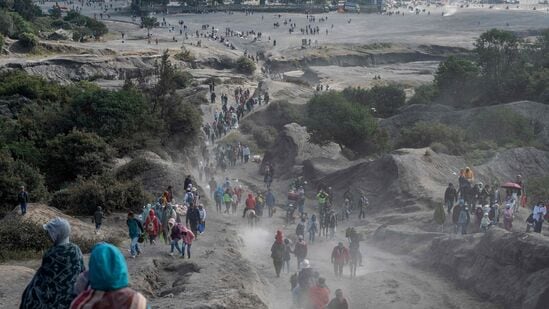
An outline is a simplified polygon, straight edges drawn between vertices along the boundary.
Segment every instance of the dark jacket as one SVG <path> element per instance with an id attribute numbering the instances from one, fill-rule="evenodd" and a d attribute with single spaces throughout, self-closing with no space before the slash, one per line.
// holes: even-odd
<path id="1" fill-rule="evenodd" d="M 200 223 L 200 214 L 197 207 L 192 207 L 187 211 L 186 218 L 186 223 L 189 224 L 196 224 Z"/>
<path id="2" fill-rule="evenodd" d="M 28 203 L 28 193 L 26 191 L 22 191 L 18 193 L 18 200 L 19 204 L 24 204 Z"/>
<path id="3" fill-rule="evenodd" d="M 94 214 L 93 218 L 93 222 L 100 225 L 102 224 L 102 219 L 104 218 L 104 214 L 103 211 L 99 210 L 97 210 Z"/>
<path id="4" fill-rule="evenodd" d="M 444 195 L 444 201 L 446 202 L 450 201 L 452 202 L 456 202 L 457 200 L 458 195 L 456 189 L 453 187 L 447 187 L 447 188 Z"/>
<path id="5" fill-rule="evenodd" d="M 337 298 L 335 298 L 331 300 L 327 307 L 327 309 L 348 309 L 349 307 L 347 300 L 346 301 L 345 297 L 341 303 Z"/>

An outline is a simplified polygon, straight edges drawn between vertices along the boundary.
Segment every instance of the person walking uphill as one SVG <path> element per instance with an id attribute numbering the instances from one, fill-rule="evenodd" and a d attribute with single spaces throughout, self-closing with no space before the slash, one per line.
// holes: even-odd
<path id="1" fill-rule="evenodd" d="M 192 204 L 186 215 L 186 223 L 187 225 L 195 236 L 197 235 L 198 231 L 198 226 L 200 223 L 200 213 L 196 205 Z"/>
<path id="2" fill-rule="evenodd" d="M 155 243 L 156 238 L 158 235 L 160 228 L 160 223 L 158 218 L 157 218 L 153 209 L 151 209 L 145 221 L 145 228 L 147 233 L 149 237 L 149 241 L 151 245 Z"/>
<path id="3" fill-rule="evenodd" d="M 299 271 L 301 263 L 305 260 L 306 256 L 307 258 L 308 249 L 307 245 L 303 238 L 303 236 L 299 236 L 298 241 L 295 245 L 294 249 L 294 253 L 296 257 L 297 261 L 297 267 Z"/>
<path id="4" fill-rule="evenodd" d="M 144 230 L 141 222 L 135 218 L 133 212 L 129 212 L 128 215 L 127 224 L 129 232 L 130 242 L 131 240 L 130 247 L 131 258 L 134 258 L 141 253 L 138 243 L 139 236 L 144 232 Z"/>
<path id="5" fill-rule="evenodd" d="M 344 265 L 348 263 L 350 257 L 348 249 L 344 246 L 342 242 L 339 242 L 337 246 L 333 249 L 331 257 L 331 261 L 334 265 L 334 273 L 337 278 L 342 278 L 343 270 Z"/>
<path id="6" fill-rule="evenodd" d="M 453 206 L 456 201 L 457 203 L 457 199 L 458 195 L 457 192 L 452 183 L 449 183 L 449 184 L 445 191 L 444 198 L 444 202 L 447 208 L 448 215 L 449 213 L 450 215 Z"/>
<path id="7" fill-rule="evenodd" d="M 176 212 L 171 205 L 172 204 L 167 204 L 167 205 L 163 207 L 162 212 L 161 220 L 162 226 L 162 231 L 165 245 L 166 244 L 170 244 L 170 233 L 168 223 L 170 219 L 174 219 L 175 220 L 177 216 Z"/>
<path id="8" fill-rule="evenodd" d="M 319 277 L 317 284 L 309 289 L 309 305 L 306 309 L 325 309 L 330 300 L 329 295 L 330 295 L 330 291 L 325 283 L 325 278 Z"/>
<path id="9" fill-rule="evenodd" d="M 285 244 L 284 244 L 282 232 L 279 229 L 276 233 L 275 240 L 271 248 L 271 257 L 273 260 L 275 271 L 277 277 L 280 277 L 280 273 L 284 262 L 285 250 Z"/>
<path id="10" fill-rule="evenodd" d="M 344 297 L 343 292 L 340 288 L 335 291 L 335 298 L 331 300 L 327 307 L 327 309 L 349 309 L 349 304 L 346 298 Z"/>
<path id="11" fill-rule="evenodd" d="M 129 309 L 150 309 L 146 299 L 143 295 L 128 287 L 129 283 L 129 278 L 127 266 L 123 256 L 119 249 L 112 245 L 107 243 L 100 243 L 94 247 L 91 253 L 89 263 L 88 282 L 89 288 L 82 292 L 74 299 L 70 305 L 70 309 L 101 309 L 106 308 Z"/>
<path id="12" fill-rule="evenodd" d="M 79 275 L 85 270 L 82 253 L 79 247 L 69 242 L 70 228 L 69 223 L 64 219 L 56 217 L 43 226 L 54 244 L 52 247 L 47 250 L 43 257 L 41 265 L 23 293 L 20 306 L 21 309 L 44 308 L 68 308 L 74 298 L 73 291 L 73 287 L 76 282 Z"/>
<path id="13" fill-rule="evenodd" d="M 105 217 L 103 212 L 101 206 L 98 206 L 92 218 L 92 223 L 95 223 L 95 233 L 97 234 L 99 231 L 101 227 L 102 223 L 102 221 Z"/>
<path id="14" fill-rule="evenodd" d="M 243 216 L 241 217 L 245 218 L 246 212 L 249 210 L 255 210 L 256 206 L 256 201 L 252 194 L 250 193 L 249 192 L 248 197 L 245 202 L 246 207 L 245 208 L 243 212 Z"/>
<path id="15" fill-rule="evenodd" d="M 23 186 L 20 187 L 20 192 L 19 192 L 17 197 L 21 212 L 22 215 L 25 215 L 27 211 L 27 204 L 29 199 L 28 194 L 25 190 L 25 187 Z"/>
<path id="16" fill-rule="evenodd" d="M 182 241 L 183 241 L 181 253 L 182 253 L 182 257 L 184 258 L 185 254 L 185 249 L 187 249 L 187 255 L 189 260 L 191 257 L 191 250 L 192 242 L 195 238 L 195 234 L 184 226 L 181 226 L 181 233 Z"/>

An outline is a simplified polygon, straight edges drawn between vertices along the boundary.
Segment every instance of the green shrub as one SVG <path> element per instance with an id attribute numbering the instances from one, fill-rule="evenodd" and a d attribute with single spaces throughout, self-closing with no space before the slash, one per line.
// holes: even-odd
<path id="1" fill-rule="evenodd" d="M 176 71 L 174 72 L 173 81 L 174 83 L 176 88 L 180 89 L 188 87 L 191 83 L 193 79 L 193 75 L 186 71 Z"/>
<path id="2" fill-rule="evenodd" d="M 0 36 L 0 53 L 1 55 L 4 46 L 5 40 L 4 36 L 1 33 Z"/>
<path id="3" fill-rule="evenodd" d="M 237 72 L 242 74 L 251 75 L 255 72 L 256 68 L 256 64 L 251 60 L 244 56 L 242 56 L 237 60 L 236 67 Z"/>
<path id="4" fill-rule="evenodd" d="M 0 33 L 6 36 L 14 36 L 16 32 L 16 29 L 11 14 L 4 10 L 0 10 Z"/>
<path id="5" fill-rule="evenodd" d="M 435 143 L 443 144 L 446 148 L 446 150 L 439 146 L 434 146 L 440 151 L 445 151 L 452 154 L 460 154 L 464 152 L 464 135 L 460 129 L 449 127 L 443 124 L 436 122 L 426 122 L 422 121 L 417 123 L 410 129 L 405 128 L 401 130 L 401 135 L 397 143 L 397 148 L 421 148 L 430 146 Z"/>
<path id="6" fill-rule="evenodd" d="M 266 149 L 272 146 L 277 138 L 278 134 L 277 130 L 272 127 L 269 126 L 265 127 L 257 127 L 252 130 L 252 134 L 258 146 L 263 148 Z"/>
<path id="7" fill-rule="evenodd" d="M 383 117 L 389 117 L 397 113 L 399 108 L 405 104 L 406 95 L 403 89 L 397 86 L 393 85 L 386 86 L 375 86 L 369 90 L 369 95 L 371 99 L 372 103 L 372 107 L 376 108 L 376 115 Z"/>
<path id="8" fill-rule="evenodd" d="M 174 58 L 180 61 L 188 62 L 192 62 L 196 60 L 196 58 L 192 52 L 188 50 L 184 47 L 183 46 L 181 52 L 178 53 L 174 55 Z"/>
<path id="9" fill-rule="evenodd" d="M 45 250 L 52 246 L 52 242 L 47 233 L 41 225 L 30 222 L 22 222 L 15 218 L 5 218 L 0 226 L 0 240 L 3 244 L 0 248 L 0 261 L 4 261 L 13 259 L 38 257 Z"/>
<path id="10" fill-rule="evenodd" d="M 80 178 L 65 189 L 60 190 L 54 193 L 50 201 L 50 205 L 76 215 L 92 215 L 99 205 L 107 212 L 135 210 L 141 207 L 145 203 L 154 199 L 151 195 L 144 191 L 142 184 L 137 181 L 119 181 L 109 174 L 105 174 L 100 176 L 95 176 L 88 179 Z"/>
<path id="11" fill-rule="evenodd" d="M 436 97 L 438 93 L 437 94 L 437 89 L 433 84 L 430 84 L 426 85 L 422 85 L 415 89 L 415 92 L 408 102 L 408 104 L 412 105 L 413 104 L 431 104 Z"/>
<path id="12" fill-rule="evenodd" d="M 32 50 L 38 45 L 38 41 L 37 37 L 34 34 L 26 32 L 19 35 L 19 41 L 22 45 L 24 47 L 30 50 Z"/>
<path id="13" fill-rule="evenodd" d="M 23 161 L 19 160 L 15 161 L 10 155 L 7 150 L 0 149 L 0 179 L 0 217 L 7 212 L 10 211 L 18 204 L 17 197 L 21 184 L 25 186 L 29 194 L 29 199 L 33 202 L 39 202 L 47 199 L 48 195 L 45 185 L 44 177 L 37 169 L 30 166 Z"/>
<path id="14" fill-rule="evenodd" d="M 307 115 L 306 124 L 307 130 L 310 134 L 310 141 L 316 144 L 325 145 L 330 142 L 334 142 L 342 146 L 355 150 L 361 148 L 365 141 L 373 137 L 377 129 L 377 123 L 370 114 L 367 108 L 359 104 L 349 102 L 342 94 L 332 91 L 320 95 L 316 95 L 307 104 Z"/>
<path id="15" fill-rule="evenodd" d="M 257 128 L 256 127 L 256 123 L 249 119 L 243 119 L 239 124 L 239 128 L 242 133 L 247 134 L 251 134 L 253 129 Z"/>
<path id="16" fill-rule="evenodd" d="M 67 182 L 74 181 L 78 176 L 89 177 L 102 174 L 106 169 L 113 153 L 110 147 L 101 137 L 96 134 L 74 130 L 69 133 L 60 135 L 47 142 L 47 147 L 46 164 L 48 186 L 54 189 L 59 189 Z"/>
<path id="17" fill-rule="evenodd" d="M 11 12 L 9 13 L 12 19 L 15 32 L 15 36 L 20 39 L 22 34 L 27 33 L 29 33 L 36 34 L 36 30 L 32 23 L 25 19 L 20 15 L 15 12 Z"/>
<path id="18" fill-rule="evenodd" d="M 43 253 L 50 248 L 53 244 L 49 236 L 42 226 L 31 221 L 27 221 L 23 222 L 17 218 L 11 217 L 3 220 L 0 226 L 0 240 L 3 244 L 0 248 L 0 263 L 11 260 L 34 259 L 40 258 Z M 84 254 L 90 253 L 93 248 L 98 242 L 103 241 L 118 245 L 123 241 L 120 236 L 99 237 L 95 235 L 91 235 L 86 237 L 71 235 L 69 240 L 78 246 Z"/>
<path id="19" fill-rule="evenodd" d="M 0 75 L 0 96 L 10 97 L 11 96 L 23 96 L 29 99 L 37 99 L 41 101 L 59 101 L 64 100 L 66 94 L 63 88 L 57 84 L 47 81 L 40 77 L 27 74 L 23 71 L 17 71 L 6 72 Z M 20 108 L 16 108 L 17 111 Z"/>

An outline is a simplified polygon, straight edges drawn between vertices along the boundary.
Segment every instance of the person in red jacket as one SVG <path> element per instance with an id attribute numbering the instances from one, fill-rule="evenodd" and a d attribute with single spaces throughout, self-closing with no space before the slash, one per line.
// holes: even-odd
<path id="1" fill-rule="evenodd" d="M 255 199 L 251 193 L 250 194 L 249 192 L 248 197 L 245 202 L 245 208 L 243 214 L 243 218 L 245 218 L 246 212 L 251 209 L 255 210 L 256 206 L 256 202 Z"/>
<path id="2" fill-rule="evenodd" d="M 193 232 L 182 225 L 181 229 L 181 233 L 183 242 L 182 247 L 182 257 L 184 257 L 185 253 L 185 248 L 187 249 L 187 253 L 189 260 L 191 257 L 191 248 L 192 242 L 195 238 L 195 236 Z"/>
<path id="3" fill-rule="evenodd" d="M 158 235 L 160 229 L 160 225 L 161 225 L 158 218 L 155 214 L 154 209 L 151 209 L 145 221 L 145 229 L 149 237 L 149 240 L 151 245 L 155 243 L 156 238 Z"/>
<path id="4" fill-rule="evenodd" d="M 306 309 L 325 309 L 330 300 L 330 291 L 326 285 L 324 278 L 320 277 L 317 284 L 309 289 L 309 303 Z"/>
<path id="5" fill-rule="evenodd" d="M 342 242 L 339 242 L 337 246 L 333 249 L 331 257 L 331 261 L 334 265 L 334 271 L 335 275 L 338 279 L 342 277 L 343 270 L 343 266 L 348 263 L 350 257 L 348 249 L 344 246 Z"/>

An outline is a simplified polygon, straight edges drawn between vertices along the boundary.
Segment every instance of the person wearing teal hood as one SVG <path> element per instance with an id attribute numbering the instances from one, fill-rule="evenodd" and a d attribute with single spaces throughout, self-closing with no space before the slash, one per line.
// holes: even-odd
<path id="1" fill-rule="evenodd" d="M 150 309 L 146 299 L 143 295 L 128 287 L 129 283 L 129 278 L 127 266 L 124 257 L 118 248 L 108 243 L 100 243 L 94 247 L 90 256 L 89 265 L 88 280 L 89 288 L 79 294 L 70 305 L 70 309 L 104 309 L 108 308 L 127 309 Z"/>
<path id="2" fill-rule="evenodd" d="M 42 259 L 42 264 L 29 284 L 24 291 L 21 300 L 20 309 L 47 308 L 68 308 L 71 302 L 76 295 L 73 292 L 73 287 L 80 273 L 85 270 L 83 260 L 82 252 L 78 246 L 69 242 L 70 226 L 68 222 L 64 219 L 57 217 L 42 226 L 54 244 L 51 248 L 47 250 Z"/>

